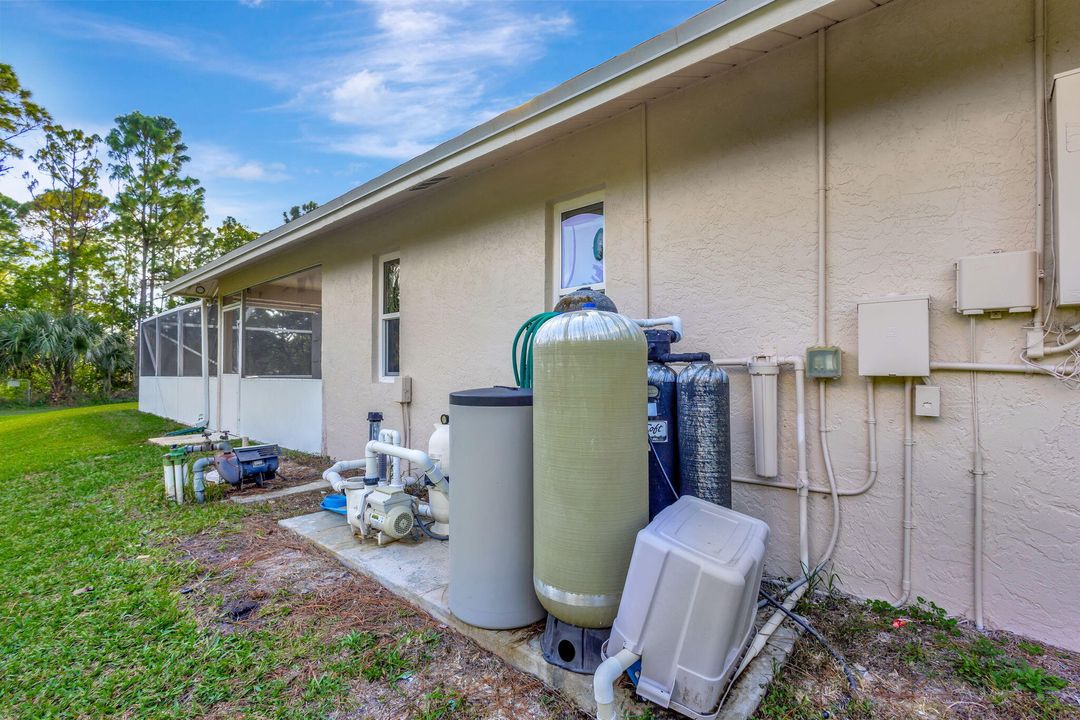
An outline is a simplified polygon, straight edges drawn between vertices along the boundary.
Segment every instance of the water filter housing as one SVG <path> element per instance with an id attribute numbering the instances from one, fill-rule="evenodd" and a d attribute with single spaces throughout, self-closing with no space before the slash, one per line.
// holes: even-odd
<path id="1" fill-rule="evenodd" d="M 769 531 L 765 522 L 691 496 L 684 496 L 660 513 L 637 537 L 618 613 L 604 654 L 610 657 L 625 647 L 642 657 L 637 695 L 693 718 L 713 718 L 753 634 L 753 625 Z"/>

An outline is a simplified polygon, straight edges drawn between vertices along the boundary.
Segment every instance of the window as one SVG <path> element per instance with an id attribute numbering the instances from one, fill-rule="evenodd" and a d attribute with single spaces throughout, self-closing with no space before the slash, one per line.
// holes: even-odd
<path id="1" fill-rule="evenodd" d="M 400 375 L 400 257 L 395 255 L 380 257 L 380 306 L 379 329 L 380 379 L 387 381 Z"/>
<path id="2" fill-rule="evenodd" d="M 240 308 L 236 307 L 226 308 L 223 312 L 223 324 L 224 328 L 222 354 L 222 373 L 239 374 Z"/>
<path id="3" fill-rule="evenodd" d="M 181 338 L 182 354 L 181 375 L 187 377 L 202 377 L 202 307 L 194 307 L 182 310 L 178 314 L 181 325 L 180 340 Z"/>
<path id="4" fill-rule="evenodd" d="M 314 371 L 313 355 L 318 348 L 313 339 L 320 328 L 318 311 L 294 310 L 249 305 L 245 308 L 244 321 L 244 376 L 267 376 L 310 377 L 317 376 Z"/>
<path id="5" fill-rule="evenodd" d="M 174 377 L 178 376 L 179 358 L 179 320 L 177 311 L 158 317 L 159 339 L 158 358 L 159 362 L 158 375 L 164 377 Z"/>
<path id="6" fill-rule="evenodd" d="M 152 377 L 157 375 L 157 319 L 147 319 L 142 322 L 140 336 L 140 375 L 144 377 Z"/>
<path id="7" fill-rule="evenodd" d="M 602 193 L 593 194 L 555 205 L 555 219 L 556 235 L 555 242 L 556 266 L 559 277 L 559 296 L 584 287 L 603 290 L 605 282 L 604 249 L 604 206 Z"/>

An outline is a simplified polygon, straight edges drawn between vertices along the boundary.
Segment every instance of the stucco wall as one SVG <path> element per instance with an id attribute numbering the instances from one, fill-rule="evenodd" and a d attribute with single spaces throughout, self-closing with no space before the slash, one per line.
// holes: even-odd
<path id="1" fill-rule="evenodd" d="M 650 226 L 649 309 L 644 306 L 642 115 L 639 108 L 473 176 L 433 188 L 405 208 L 325 236 L 305 249 L 227 281 L 234 288 L 318 262 L 323 264 L 325 450 L 335 457 L 357 456 L 366 435 L 365 412 L 382 409 L 390 426 L 401 427 L 396 385 L 377 382 L 374 259 L 384 252 L 401 251 L 402 372 L 414 378 L 413 445 L 423 445 L 451 390 L 511 382 L 510 347 L 514 332 L 526 317 L 550 306 L 550 205 L 575 194 L 604 188 L 608 291 L 627 314 L 682 314 L 688 335 L 680 348 L 736 357 L 768 350 L 799 355 L 816 339 L 816 40 L 810 39 L 655 102 L 647 107 Z M 828 32 L 829 340 L 845 349 L 845 376 L 830 386 L 829 424 L 836 467 L 845 488 L 862 484 L 866 470 L 865 383 L 857 376 L 855 302 L 888 293 L 929 292 L 932 296 L 932 357 L 941 360 L 968 360 L 968 321 L 952 312 L 953 261 L 962 255 L 1027 248 L 1033 243 L 1034 158 L 1031 4 L 1014 0 L 898 0 Z M 1061 633 L 1080 624 L 1080 405 L 1075 394 L 1050 378 L 988 375 L 980 379 L 981 420 L 986 461 L 986 614 L 988 623 L 1080 650 L 1080 633 Z M 972 540 L 971 413 L 967 375 L 940 373 L 931 379 L 942 388 L 942 418 L 916 420 L 913 590 L 954 612 L 972 611 Z M 868 494 L 843 500 L 842 533 L 834 567 L 844 589 L 859 595 L 888 598 L 900 585 L 902 384 L 885 379 L 877 384 L 880 478 Z M 767 570 L 777 574 L 796 574 L 796 500 L 792 492 L 738 485 L 735 508 L 766 519 L 774 530 Z M 1048 2 L 1048 71 L 1057 72 L 1080 65 L 1080 1 Z M 1015 363 L 1027 316 L 977 322 L 979 360 Z M 732 375 L 735 473 L 753 475 L 748 379 L 737 370 Z M 793 384 L 786 374 L 781 383 L 783 480 L 794 479 Z M 830 529 L 827 497 L 812 496 L 812 555 L 822 550 Z M 818 455 L 815 388 L 811 387 L 812 481 L 825 483 Z"/>

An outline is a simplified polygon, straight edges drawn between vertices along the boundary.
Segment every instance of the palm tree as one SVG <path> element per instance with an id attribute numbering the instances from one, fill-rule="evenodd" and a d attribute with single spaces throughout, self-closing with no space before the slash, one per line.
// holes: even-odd
<path id="1" fill-rule="evenodd" d="M 68 314 L 57 317 L 46 311 L 35 310 L 18 313 L 0 324 L 0 369 L 14 375 L 29 374 L 35 369 L 40 369 L 49 377 L 50 387 L 49 400 L 50 404 L 59 404 L 70 398 L 74 380 L 75 365 L 98 343 L 103 331 L 93 320 L 78 314 Z"/>
<path id="2" fill-rule="evenodd" d="M 89 351 L 87 359 L 103 377 L 103 390 L 106 395 L 111 395 L 114 378 L 118 375 L 132 372 L 134 368 L 134 353 L 131 341 L 122 333 L 113 331 L 103 334 Z"/>

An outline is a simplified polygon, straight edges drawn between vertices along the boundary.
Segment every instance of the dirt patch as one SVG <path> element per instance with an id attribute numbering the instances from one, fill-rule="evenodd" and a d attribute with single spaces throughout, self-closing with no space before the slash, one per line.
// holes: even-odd
<path id="1" fill-rule="evenodd" d="M 1080 718 L 1080 656 L 1003 632 L 980 633 L 966 621 L 948 617 L 942 609 L 924 600 L 901 610 L 882 602 L 862 603 L 836 595 L 816 596 L 798 608 L 845 658 L 859 679 L 859 694 L 845 705 L 848 689 L 842 672 L 823 648 L 804 634 L 789 660 L 772 684 L 756 717 L 804 719 L 827 717 L 874 718 L 945 718 L 961 720 L 1012 720 L 1018 718 Z"/>
<path id="2" fill-rule="evenodd" d="M 209 629 L 226 634 L 271 631 L 285 643 L 297 643 L 296 663 L 275 677 L 300 704 L 319 689 L 321 683 L 347 683 L 344 699 L 335 709 L 334 718 L 557 718 L 584 718 L 566 700 L 536 680 L 513 669 L 462 636 L 399 599 L 376 582 L 351 571 L 276 525 L 276 516 L 296 513 L 298 502 L 310 510 L 313 494 L 276 500 L 270 513 L 245 518 L 239 531 L 203 533 L 180 542 L 179 549 L 204 569 L 198 580 L 180 591 L 194 616 Z M 216 707 L 214 717 L 230 717 L 240 708 Z"/>

